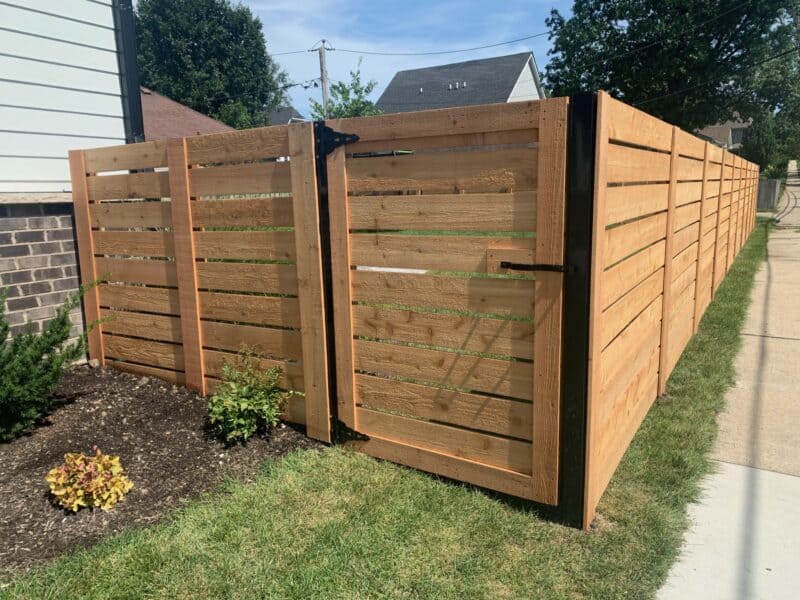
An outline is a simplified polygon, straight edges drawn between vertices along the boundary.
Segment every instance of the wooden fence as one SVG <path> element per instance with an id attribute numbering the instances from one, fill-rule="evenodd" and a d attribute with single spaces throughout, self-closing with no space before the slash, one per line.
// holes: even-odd
<path id="1" fill-rule="evenodd" d="M 284 370 L 283 386 L 296 391 L 285 418 L 306 425 L 310 436 L 329 441 L 335 419 L 361 436 L 354 444 L 363 452 L 480 486 L 568 509 L 567 521 L 585 526 L 633 434 L 668 376 L 754 222 L 756 166 L 601 94 L 591 144 L 567 150 L 575 126 L 569 99 L 469 107 L 265 128 L 70 153 L 82 280 L 107 279 L 84 299 L 87 319 L 108 318 L 90 335 L 90 355 L 114 367 L 171 380 L 208 394 L 218 383 L 222 364 L 246 343 Z M 573 239 L 567 224 L 583 203 L 567 201 L 575 175 L 568 172 L 570 153 L 587 152 L 595 174 L 585 205 L 592 208 L 591 257 L 584 265 L 564 264 L 569 248 L 590 241 Z M 573 347 L 582 337 L 561 334 L 575 322 L 585 326 L 590 343 L 582 359 Z M 586 280 L 585 295 L 565 300 L 569 282 Z M 577 380 L 585 380 L 580 394 L 565 391 Z"/>

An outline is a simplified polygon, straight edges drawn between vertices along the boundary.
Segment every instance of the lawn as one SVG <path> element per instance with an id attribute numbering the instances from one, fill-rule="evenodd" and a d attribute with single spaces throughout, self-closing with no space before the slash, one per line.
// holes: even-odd
<path id="1" fill-rule="evenodd" d="M 712 468 L 706 457 L 716 433 L 715 416 L 724 406 L 724 393 L 733 381 L 733 363 L 755 273 L 765 254 L 768 225 L 762 220 L 737 259 L 669 381 L 667 397 L 657 401 L 632 444 L 599 507 L 597 530 L 587 534 L 542 519 L 529 504 L 450 482 L 338 448 L 299 451 L 267 465 L 255 484 L 234 483 L 176 512 L 169 521 L 155 527 L 128 532 L 15 578 L 0 593 L 2 598 L 396 598 L 530 597 L 539 598 L 646 598 L 654 595 L 675 558 L 686 524 L 685 505 L 699 495 L 698 480 Z M 169 487 L 170 473 L 163 473 L 163 484 Z"/>

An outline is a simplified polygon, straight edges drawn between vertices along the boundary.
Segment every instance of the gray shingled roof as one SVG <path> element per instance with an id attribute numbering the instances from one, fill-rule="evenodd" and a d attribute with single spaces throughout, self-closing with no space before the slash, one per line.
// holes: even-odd
<path id="1" fill-rule="evenodd" d="M 384 112 L 389 113 L 492 103 L 506 102 L 526 63 L 532 54 L 528 52 L 523 53 L 397 72 L 375 105 Z M 456 81 L 460 86 L 455 89 Z M 448 89 L 451 83 L 454 89 Z"/>
<path id="2" fill-rule="evenodd" d="M 306 120 L 293 106 L 281 106 L 272 111 L 269 115 L 269 123 L 272 125 L 282 125 L 290 123 L 291 119 Z"/>

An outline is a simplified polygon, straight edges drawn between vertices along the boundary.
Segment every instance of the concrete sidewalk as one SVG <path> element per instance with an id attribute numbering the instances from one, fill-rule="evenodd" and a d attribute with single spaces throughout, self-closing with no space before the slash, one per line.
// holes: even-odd
<path id="1" fill-rule="evenodd" d="M 770 235 L 767 260 L 756 276 L 751 305 L 742 334 L 742 347 L 736 359 L 737 382 L 726 394 L 727 409 L 719 417 L 720 432 L 712 456 L 718 462 L 716 472 L 703 482 L 704 493 L 699 503 L 688 507 L 692 525 L 685 537 L 683 549 L 658 597 L 663 600 L 703 598 L 709 600 L 793 599 L 800 597 L 800 348 L 800 180 L 795 162 L 791 164 L 787 188 L 776 215 L 780 222 Z"/>

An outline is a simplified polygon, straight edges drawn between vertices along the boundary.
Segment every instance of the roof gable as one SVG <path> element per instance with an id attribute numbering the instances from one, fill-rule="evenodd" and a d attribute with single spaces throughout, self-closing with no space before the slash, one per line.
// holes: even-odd
<path id="1" fill-rule="evenodd" d="M 509 97 L 523 70 L 531 62 L 532 52 L 525 52 L 517 54 L 397 72 L 375 105 L 380 109 L 388 113 L 504 102 L 508 101 Z"/>

